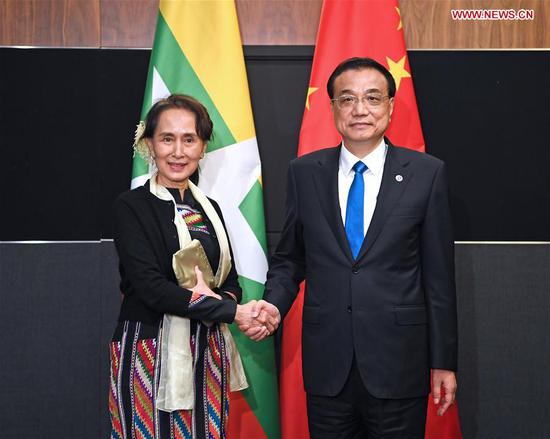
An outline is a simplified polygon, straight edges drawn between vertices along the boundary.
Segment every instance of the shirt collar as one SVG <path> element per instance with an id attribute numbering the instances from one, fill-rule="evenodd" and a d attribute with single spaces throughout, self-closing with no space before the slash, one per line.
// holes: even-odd
<path id="1" fill-rule="evenodd" d="M 339 167 L 345 175 L 353 174 L 353 167 L 358 160 L 360 160 L 367 166 L 369 171 L 375 176 L 383 172 L 384 163 L 387 151 L 387 146 L 383 138 L 380 142 L 367 156 L 359 159 L 346 148 L 343 141 L 341 146 L 339 162 Z"/>

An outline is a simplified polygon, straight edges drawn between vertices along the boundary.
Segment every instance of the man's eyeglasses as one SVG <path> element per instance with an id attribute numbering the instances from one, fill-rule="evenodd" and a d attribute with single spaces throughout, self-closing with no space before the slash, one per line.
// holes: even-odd
<path id="1" fill-rule="evenodd" d="M 391 98 L 387 95 L 383 95 L 379 93 L 369 93 L 364 95 L 360 98 L 354 95 L 342 95 L 334 99 L 331 99 L 331 101 L 336 103 L 337 107 L 342 110 L 348 110 L 355 107 L 359 103 L 359 99 L 363 105 L 369 108 L 375 108 L 381 105 L 384 100 Z"/>

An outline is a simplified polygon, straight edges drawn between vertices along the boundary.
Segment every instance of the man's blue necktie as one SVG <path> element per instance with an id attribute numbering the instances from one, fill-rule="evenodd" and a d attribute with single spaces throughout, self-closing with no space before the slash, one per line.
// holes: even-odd
<path id="1" fill-rule="evenodd" d="M 346 233 L 348 240 L 354 259 L 356 259 L 362 244 L 364 237 L 364 186 L 363 173 L 367 170 L 367 166 L 362 161 L 358 161 L 353 167 L 355 174 L 354 179 L 350 188 L 347 201 L 345 224 Z"/>

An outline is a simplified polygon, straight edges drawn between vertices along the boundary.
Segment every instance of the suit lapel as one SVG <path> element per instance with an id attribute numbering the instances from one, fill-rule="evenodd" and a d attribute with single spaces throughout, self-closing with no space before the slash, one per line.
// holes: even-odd
<path id="1" fill-rule="evenodd" d="M 388 216 L 403 193 L 410 179 L 410 173 L 407 168 L 408 160 L 403 160 L 399 155 L 399 151 L 386 139 L 388 146 L 388 151 L 384 167 L 381 185 L 377 199 L 375 211 L 368 230 L 359 253 L 357 260 L 360 260 L 372 247 L 384 226 Z"/>
<path id="2" fill-rule="evenodd" d="M 318 160 L 319 165 L 317 170 L 314 174 L 314 182 L 323 212 L 331 229 L 345 256 L 351 261 L 353 261 L 341 216 L 338 193 L 338 172 L 340 147 L 326 149 L 326 155 Z"/>

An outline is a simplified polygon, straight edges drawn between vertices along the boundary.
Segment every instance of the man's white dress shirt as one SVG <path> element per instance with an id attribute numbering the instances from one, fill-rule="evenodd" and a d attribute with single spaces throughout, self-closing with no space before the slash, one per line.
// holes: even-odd
<path id="1" fill-rule="evenodd" d="M 340 208 L 342 221 L 345 226 L 345 222 L 348 196 L 351 185 L 354 179 L 355 173 L 352 168 L 360 160 L 369 168 L 363 173 L 364 187 L 364 234 L 366 235 L 375 210 L 378 195 L 381 184 L 383 171 L 387 152 L 387 147 L 383 138 L 379 145 L 365 157 L 359 158 L 352 154 L 345 146 L 343 142 L 342 143 L 339 161 L 338 182 L 338 189 Z"/>

